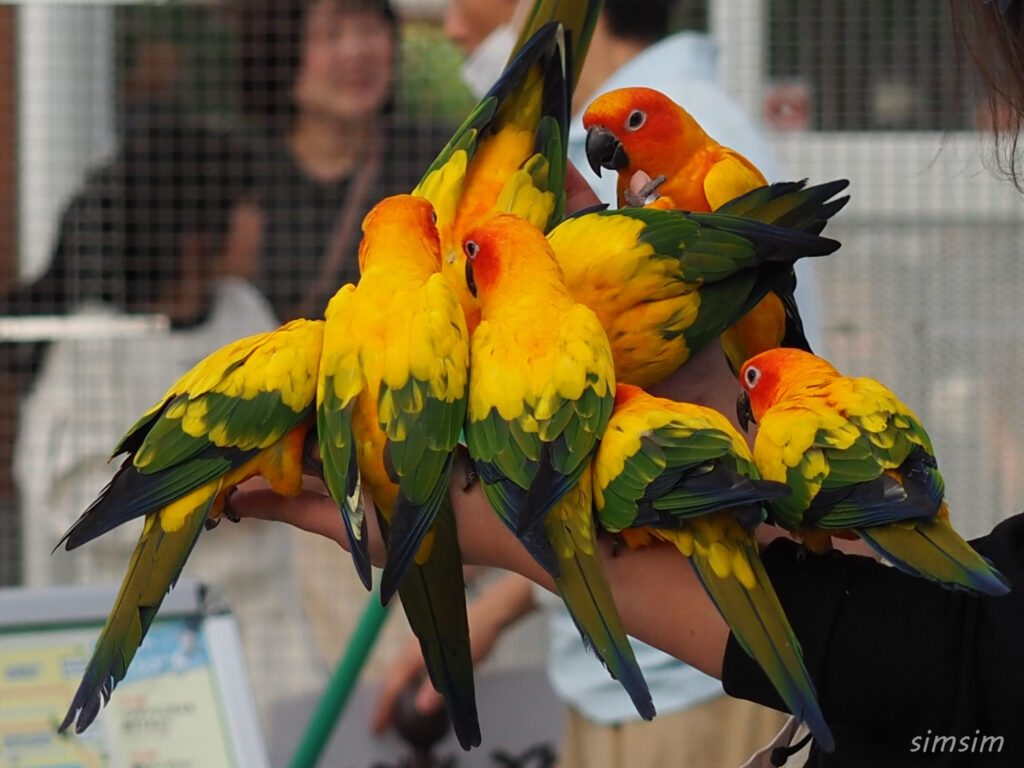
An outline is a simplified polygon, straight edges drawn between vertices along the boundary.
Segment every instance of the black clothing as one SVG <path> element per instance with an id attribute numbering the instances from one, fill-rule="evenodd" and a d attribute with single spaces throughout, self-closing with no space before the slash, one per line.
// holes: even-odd
<path id="1" fill-rule="evenodd" d="M 801 645 L 826 719 L 837 741 L 837 749 L 831 756 L 814 747 L 807 766 L 971 766 L 1024 766 L 1024 513 L 1002 522 L 988 535 L 972 542 L 978 552 L 990 559 L 1015 588 L 1005 597 L 976 596 L 955 591 L 865 558 L 834 553 L 824 557 L 804 556 L 796 542 L 778 539 L 763 551 L 764 563 Z M 728 694 L 786 710 L 772 684 L 731 635 L 723 662 L 723 684 Z"/>
<path id="2" fill-rule="evenodd" d="M 309 178 L 296 163 L 283 138 L 264 138 L 258 145 L 254 198 L 262 216 L 262 250 L 255 284 L 267 298 L 282 321 L 292 319 L 297 308 L 311 295 L 317 295 L 316 311 L 321 313 L 336 289 L 346 282 L 357 282 L 359 277 L 357 258 L 361 220 L 377 202 L 389 195 L 411 192 L 450 137 L 452 131 L 427 123 L 414 123 L 395 117 L 388 120 L 379 172 L 359 206 L 353 233 L 345 244 L 345 257 L 330 286 L 319 286 L 323 262 L 329 250 L 341 217 L 354 187 L 354 174 L 327 183 Z"/>

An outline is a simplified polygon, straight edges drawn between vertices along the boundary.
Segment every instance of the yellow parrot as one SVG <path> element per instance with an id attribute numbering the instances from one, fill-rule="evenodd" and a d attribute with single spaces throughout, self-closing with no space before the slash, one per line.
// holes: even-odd
<path id="1" fill-rule="evenodd" d="M 593 462 L 595 509 L 601 527 L 619 534 L 629 547 L 642 547 L 654 541 L 668 541 L 688 558 L 696 574 L 743 648 L 760 664 L 791 711 L 806 722 L 823 748 L 832 751 L 835 743 L 818 704 L 815 688 L 804 664 L 800 646 L 762 564 L 754 531 L 765 518 L 764 501 L 788 496 L 790 489 L 782 483 L 761 480 L 746 442 L 723 415 L 711 409 L 651 396 L 635 386 L 618 384 L 614 410 Z"/>
<path id="2" fill-rule="evenodd" d="M 469 401 L 465 431 L 466 443 L 488 500 L 505 525 L 514 531 L 540 565 L 549 572 L 583 636 L 630 695 L 639 713 L 648 720 L 655 714 L 650 694 L 625 634 L 598 554 L 590 500 L 590 459 L 611 412 L 615 384 L 611 349 L 595 313 L 572 300 L 547 239 L 534 225 L 514 215 L 497 214 L 466 234 L 466 285 L 480 300 L 481 320 L 472 336 Z"/>
<path id="3" fill-rule="evenodd" d="M 586 151 L 592 168 L 599 176 L 602 168 L 618 171 L 619 204 L 641 205 L 655 190 L 661 197 L 651 204 L 656 207 L 701 212 L 721 211 L 731 200 L 768 185 L 764 176 L 746 157 L 711 138 L 687 111 L 657 90 L 637 87 L 617 89 L 601 95 L 590 104 L 582 117 L 587 133 Z M 722 342 L 734 371 L 757 352 L 780 346 L 793 346 L 810 351 L 793 294 L 797 280 L 791 268 L 777 276 L 766 296 L 723 335 Z M 630 192 L 636 173 L 651 180 L 639 193 Z M 760 218 L 767 223 L 783 223 L 773 218 Z M 797 223 L 786 225 L 801 228 Z"/>
<path id="4" fill-rule="evenodd" d="M 592 309 L 601 321 L 612 347 L 617 380 L 646 387 L 668 376 L 692 356 L 711 343 L 761 299 L 798 258 L 830 254 L 840 243 L 814 234 L 767 225 L 754 220 L 720 213 L 701 214 L 640 208 L 625 208 L 612 211 L 597 211 L 569 218 L 549 233 L 549 241 L 564 272 L 566 283 L 574 299 Z M 793 189 L 776 196 L 758 191 L 749 194 L 756 200 L 741 199 L 745 214 L 776 206 L 796 212 L 806 221 L 828 207 L 835 185 L 805 190 Z"/>
<path id="5" fill-rule="evenodd" d="M 79 734 L 88 727 L 125 674 L 169 589 L 176 581 L 203 528 L 218 520 L 234 487 L 250 477 L 262 476 L 278 494 L 293 495 L 301 492 L 303 469 L 309 463 L 317 379 L 324 329 L 323 321 L 297 319 L 272 332 L 241 339 L 211 354 L 180 379 L 124 436 L 113 454 L 128 454 L 114 478 L 61 539 L 69 551 L 136 517 L 145 517 L 143 531 L 118 595 L 60 730 L 64 731 L 74 723 Z"/>
<path id="6" fill-rule="evenodd" d="M 357 499 L 359 483 L 369 492 L 384 533 L 388 557 L 381 580 L 381 600 L 387 602 L 397 589 L 410 623 L 420 641 L 432 681 L 447 703 L 459 741 L 466 748 L 480 744 L 468 636 L 461 560 L 448 490 L 455 449 L 465 416 L 469 358 L 469 336 L 456 293 L 441 274 L 441 251 L 433 208 L 425 199 L 399 194 L 379 202 L 364 219 L 359 258 L 361 277 L 358 286 L 344 285 L 328 303 L 317 397 L 317 423 L 326 485 L 342 510 L 356 567 L 367 586 L 371 583 L 365 519 Z"/>
<path id="7" fill-rule="evenodd" d="M 873 379 L 844 377 L 823 359 L 793 348 L 766 351 L 748 361 L 741 370 L 742 391 L 737 406 L 741 424 L 752 418 L 759 422 L 753 457 L 763 477 L 787 483 L 794 493 L 768 503 L 775 522 L 801 536 L 814 552 L 828 551 L 831 535 L 858 535 L 901 570 L 959 589 L 998 595 L 1010 590 L 1004 577 L 953 530 L 944 498 L 944 485 L 929 438 L 915 414 L 883 385 Z"/>

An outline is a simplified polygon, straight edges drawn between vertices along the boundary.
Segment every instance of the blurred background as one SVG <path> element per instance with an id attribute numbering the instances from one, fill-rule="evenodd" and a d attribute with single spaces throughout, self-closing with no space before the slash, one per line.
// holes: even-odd
<path id="1" fill-rule="evenodd" d="M 104 485 L 109 448 L 178 375 L 221 344 L 301 314 L 317 315 L 341 279 L 352 279 L 360 215 L 384 194 L 410 189 L 474 101 L 458 72 L 465 54 L 444 33 L 445 0 L 395 0 L 397 16 L 315 26 L 305 2 L 88 2 L 0 2 L 0 355 L 0 585 L 120 581 L 136 530 L 86 551 L 49 554 L 60 535 Z M 955 523 L 970 538 L 1024 506 L 1021 435 L 1024 431 L 1024 304 L 1021 300 L 1024 228 L 1021 197 L 995 170 L 990 128 L 1002 120 L 957 61 L 947 5 L 933 0 L 681 0 L 673 12 L 673 28 L 705 31 L 719 44 L 719 81 L 769 138 L 780 179 L 849 179 L 852 201 L 826 229 L 844 248 L 809 275 L 818 299 L 820 352 L 846 373 L 883 379 L 923 418 L 934 440 Z M 247 660 L 265 718 L 274 698 L 318 689 L 365 598 L 337 548 L 247 521 L 205 535 L 186 573 L 220 584 L 241 615 Z M 543 659 L 545 634 L 529 623 L 503 643 L 496 666 L 537 665 Z M 350 39 L 352 62 L 340 76 L 317 62 L 316 46 Z M 273 596 L 263 594 L 268 573 L 292 573 Z M 330 115 L 349 132 L 330 135 L 322 129 Z M 388 639 L 370 667 L 387 663 Z"/>

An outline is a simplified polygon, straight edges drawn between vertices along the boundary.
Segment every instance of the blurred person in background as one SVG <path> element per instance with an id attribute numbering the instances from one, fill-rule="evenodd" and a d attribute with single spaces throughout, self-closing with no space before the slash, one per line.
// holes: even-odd
<path id="1" fill-rule="evenodd" d="M 389 0 L 253 0 L 242 5 L 242 94 L 245 111 L 255 122 L 255 182 L 251 199 L 235 218 L 233 248 L 252 248 L 257 254 L 254 278 L 282 321 L 299 316 L 318 316 L 341 283 L 358 281 L 357 251 L 362 219 L 373 205 L 387 195 L 411 191 L 452 132 L 423 119 L 412 120 L 402 114 L 395 103 L 400 36 L 399 22 Z"/>
<path id="2" fill-rule="evenodd" d="M 93 174 L 65 213 L 55 265 L 77 291 L 64 293 L 60 310 L 84 321 L 122 318 L 137 313 L 159 313 L 170 319 L 170 330 L 142 335 L 69 338 L 51 343 L 43 353 L 38 373 L 22 407 L 14 467 L 21 498 L 26 586 L 121 582 L 143 523 L 128 524 L 73 552 L 50 550 L 111 478 L 121 460 L 108 461 L 112 449 L 135 420 L 153 405 L 178 378 L 209 353 L 241 337 L 273 329 L 278 324 L 269 303 L 249 281 L 237 275 L 247 268 L 224 258 L 225 237 L 232 211 L 246 186 L 244 156 L 226 133 L 166 115 L 148 124 L 138 123 L 126 134 L 122 148 L 112 162 Z M 265 719 L 274 698 L 312 689 L 319 680 L 312 660 L 312 645 L 297 606 L 297 586 L 284 575 L 292 573 L 292 535 L 278 526 L 243 523 L 202 537 L 184 573 L 221 588 L 238 618 L 253 687 Z"/>
<path id="3" fill-rule="evenodd" d="M 454 130 L 421 117 L 405 116 L 396 102 L 401 27 L 389 0 L 249 0 L 240 5 L 243 107 L 253 123 L 254 185 L 248 199 L 234 214 L 229 249 L 231 259 L 252 265 L 251 277 L 268 298 L 281 322 L 300 316 L 319 317 L 338 286 L 359 281 L 358 256 L 362 220 L 371 207 L 387 195 L 411 192 Z M 346 646 L 368 596 L 346 557 L 321 538 L 297 536 L 294 541 L 301 597 L 321 662 L 332 666 Z M 381 673 L 409 630 L 403 612 L 393 610 L 366 668 L 369 676 Z"/>
<path id="4" fill-rule="evenodd" d="M 626 765 L 652 768 L 670 763 L 711 768 L 739 764 L 778 732 L 786 718 L 778 712 L 725 695 L 719 681 L 647 644 L 632 640 L 634 652 L 649 683 L 659 717 L 649 723 L 641 720 L 627 694 L 581 641 L 579 633 L 561 601 L 514 572 L 487 586 L 469 606 L 474 659 L 486 659 L 505 629 L 539 608 L 548 615 L 548 679 L 565 706 L 565 726 L 559 760 L 561 768 Z M 627 0 L 605 0 L 574 96 L 568 155 L 603 203 L 616 204 L 616 173 L 595 176 L 587 163 L 581 114 L 593 97 L 615 88 L 641 85 L 661 90 L 689 110 L 711 136 L 743 153 L 770 178 L 777 178 L 769 142 L 717 81 L 717 46 L 706 34 L 690 31 L 668 34 L 673 1 L 653 0 L 638 4 Z M 471 90 L 481 96 L 499 75 L 518 36 L 518 26 L 532 2 L 528 0 L 451 0 L 446 11 L 445 33 L 469 55 L 463 73 Z M 389 671 L 375 717 L 377 728 L 387 727 L 392 702 L 402 687 L 422 673 L 422 658 L 416 641 L 409 639 L 397 664 Z M 425 683 L 419 703 L 430 708 L 441 706 L 441 698 Z M 805 322 L 816 325 L 816 319 L 805 314 Z"/>

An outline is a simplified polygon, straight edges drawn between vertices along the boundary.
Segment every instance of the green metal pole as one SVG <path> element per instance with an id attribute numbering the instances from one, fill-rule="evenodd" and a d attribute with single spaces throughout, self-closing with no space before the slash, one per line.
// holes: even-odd
<path id="1" fill-rule="evenodd" d="M 349 643 L 317 705 L 301 741 L 290 763 L 288 768 L 315 768 L 336 724 L 341 717 L 361 671 L 374 645 L 390 607 L 381 605 L 378 585 L 374 584 L 369 600 Z"/>

